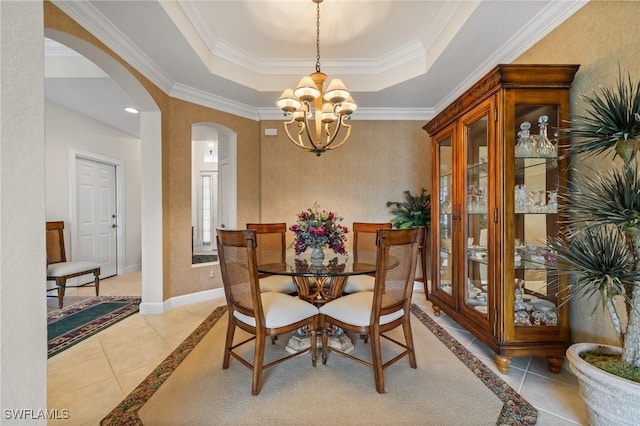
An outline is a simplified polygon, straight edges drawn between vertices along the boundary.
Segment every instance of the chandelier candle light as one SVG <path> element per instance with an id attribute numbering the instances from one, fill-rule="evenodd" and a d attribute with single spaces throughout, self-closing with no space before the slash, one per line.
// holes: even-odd
<path id="1" fill-rule="evenodd" d="M 357 105 L 340 79 L 334 79 L 330 81 L 327 91 L 323 94 L 323 88 L 327 75 L 321 72 L 320 63 L 320 3 L 324 0 L 312 0 L 316 5 L 316 72 L 302 78 L 295 89 L 286 89 L 276 103 L 290 119 L 284 123 L 285 132 L 290 141 L 297 146 L 307 151 L 313 152 L 319 157 L 323 152 L 339 148 L 348 140 L 351 130 L 351 126 L 345 122 L 356 109 Z M 297 122 L 297 135 L 293 137 L 288 127 Z M 337 142 L 339 133 L 344 136 Z"/>

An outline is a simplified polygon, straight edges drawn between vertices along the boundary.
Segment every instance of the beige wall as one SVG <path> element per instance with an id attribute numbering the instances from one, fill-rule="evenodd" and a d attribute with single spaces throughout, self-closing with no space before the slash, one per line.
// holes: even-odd
<path id="1" fill-rule="evenodd" d="M 169 98 L 169 119 L 163 114 L 166 132 L 163 128 L 163 201 L 165 205 L 165 220 L 164 231 L 167 236 L 165 248 L 165 297 L 174 297 L 221 286 L 220 273 L 216 273 L 213 282 L 209 276 L 209 268 L 194 267 L 191 262 L 191 228 L 192 224 L 191 205 L 191 148 L 192 144 L 191 131 L 192 125 L 196 123 L 216 123 L 227 127 L 237 133 L 237 147 L 238 169 L 237 183 L 238 187 L 238 225 L 255 220 L 259 215 L 260 186 L 259 181 L 259 124 L 260 123 L 187 102 Z"/>
<path id="2" fill-rule="evenodd" d="M 571 92 L 571 113 L 579 114 L 585 111 L 579 98 L 580 94 L 589 92 L 600 85 L 608 85 L 614 83 L 618 74 L 618 62 L 624 71 L 629 71 L 636 80 L 640 78 L 640 48 L 640 33 L 637 29 L 640 15 L 640 2 L 628 1 L 592 1 L 515 61 L 517 63 L 573 63 L 581 65 L 575 79 Z M 582 300 L 574 300 L 571 304 L 571 319 L 572 339 L 576 342 L 587 341 L 618 344 L 608 319 L 599 308 L 592 314 L 596 301 L 587 304 Z M 602 167 L 603 161 L 593 160 L 581 165 L 581 167 Z M 603 164 L 611 163 L 609 155 Z"/>
<path id="3" fill-rule="evenodd" d="M 261 136 L 261 220 L 265 222 L 276 221 L 285 221 L 289 226 L 295 222 L 297 213 L 312 206 L 317 201 L 322 209 L 335 211 L 344 218 L 343 224 L 350 228 L 353 221 L 389 221 L 392 216 L 388 214 L 387 201 L 403 201 L 403 191 L 410 190 L 415 193 L 423 187 L 430 191 L 430 154 L 428 134 L 421 128 L 426 122 L 408 121 L 352 121 L 352 135 L 346 144 L 336 150 L 326 152 L 319 157 L 294 146 L 285 135 L 282 121 L 266 121 L 262 123 L 263 128 L 275 128 L 279 132 L 277 137 Z M 287 241 L 293 241 L 293 235 L 289 233 Z M 349 245 L 352 238 L 348 233 Z"/>

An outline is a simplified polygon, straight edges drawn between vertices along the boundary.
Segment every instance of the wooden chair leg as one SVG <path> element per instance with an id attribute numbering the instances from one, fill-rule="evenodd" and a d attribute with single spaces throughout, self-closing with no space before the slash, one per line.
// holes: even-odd
<path id="1" fill-rule="evenodd" d="M 411 368 L 417 368 L 417 366 L 415 354 L 410 321 L 410 318 L 406 318 L 402 326 L 403 328 L 405 340 L 408 352 L 409 363 Z"/>
<path id="2" fill-rule="evenodd" d="M 264 331 L 257 330 L 255 342 L 254 360 L 253 367 L 252 395 L 257 395 L 260 393 L 262 382 L 262 375 L 264 363 L 265 344 L 266 336 Z"/>
<path id="3" fill-rule="evenodd" d="M 312 366 L 315 367 L 317 362 L 317 335 L 320 329 L 319 318 L 317 315 L 313 320 L 312 325 L 311 344 L 311 348 Z"/>
<path id="4" fill-rule="evenodd" d="M 226 339 L 225 344 L 223 362 L 223 369 L 227 369 L 229 366 L 231 354 L 231 349 L 233 345 L 235 329 L 236 327 L 232 315 L 229 316 L 227 327 Z"/>
<path id="5" fill-rule="evenodd" d="M 57 287 L 58 298 L 59 306 L 60 310 L 63 306 L 63 301 L 65 293 L 66 281 L 64 278 L 60 278 L 56 283 Z"/>
<path id="6" fill-rule="evenodd" d="M 318 330 L 315 329 L 311 331 L 311 337 L 310 342 L 311 344 L 310 349 L 312 361 L 312 366 L 316 368 L 317 360 L 317 336 Z"/>
<path id="7" fill-rule="evenodd" d="M 322 361 L 323 365 L 325 365 L 327 361 L 328 343 L 328 333 L 327 329 L 326 324 L 322 324 Z"/>
<path id="8" fill-rule="evenodd" d="M 380 331 L 372 329 L 370 333 L 371 342 L 370 342 L 372 354 L 372 365 L 374 372 L 374 376 L 376 387 L 377 392 L 381 394 L 385 392 L 384 385 L 384 378 L 382 361 L 381 346 Z"/>
<path id="9" fill-rule="evenodd" d="M 94 272 L 95 280 L 94 279 L 95 284 L 95 288 L 96 296 L 99 296 L 99 285 L 100 283 L 99 272 L 95 271 L 97 272 Z"/>

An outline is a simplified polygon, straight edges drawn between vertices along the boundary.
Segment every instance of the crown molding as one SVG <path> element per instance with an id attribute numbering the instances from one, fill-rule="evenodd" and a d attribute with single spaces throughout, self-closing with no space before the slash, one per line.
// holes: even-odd
<path id="1" fill-rule="evenodd" d="M 256 121 L 260 120 L 257 108 L 216 95 L 182 84 L 176 83 L 172 88 L 168 94 L 172 97 L 235 115 Z"/>
<path id="2" fill-rule="evenodd" d="M 425 122 L 435 116 L 435 110 L 430 108 L 359 108 L 353 114 L 351 120 L 358 121 L 364 120 L 379 121 L 418 121 Z M 260 120 L 285 120 L 286 118 L 281 110 L 275 107 L 259 108 L 257 109 Z"/>
<path id="3" fill-rule="evenodd" d="M 484 63 L 480 66 L 435 106 L 434 111 L 439 112 L 454 101 L 472 85 L 498 64 L 505 63 L 511 63 L 542 39 L 554 29 L 589 2 L 589 0 L 582 0 L 566 1 L 561 0 L 548 3 L 532 21 L 545 24 L 543 25 L 527 25 L 515 35 L 501 48 L 497 50 L 495 54 L 487 58 Z"/>
<path id="4" fill-rule="evenodd" d="M 80 1 L 50 0 L 61 10 L 102 42 L 135 69 L 168 94 L 174 83 L 166 73 L 116 27 L 89 2 Z"/>
<path id="5" fill-rule="evenodd" d="M 328 58 L 322 59 L 323 69 L 329 69 L 332 74 L 351 75 L 375 75 L 390 70 L 397 69 L 414 60 L 424 58 L 425 54 L 425 49 L 422 41 L 416 40 L 376 58 L 354 59 L 335 59 Z M 281 75 L 308 75 L 312 67 L 313 58 L 275 59 L 264 59 L 251 54 L 225 41 L 220 39 L 212 53 L 216 57 L 230 62 L 245 69 L 252 71 L 256 74 Z M 406 79 L 398 79 L 397 84 Z M 261 87 L 253 87 L 257 90 L 261 90 Z M 256 79 L 256 86 L 261 83 Z"/>
<path id="6" fill-rule="evenodd" d="M 509 63 L 515 60 L 570 17 L 589 2 L 589 0 L 575 0 L 571 1 L 554 1 L 549 3 L 532 21 L 541 24 L 535 25 L 529 25 L 509 40 L 504 49 L 499 50 L 499 53 L 503 53 L 502 63 Z"/>
<path id="7" fill-rule="evenodd" d="M 170 93 L 172 97 L 227 113 L 256 121 L 267 120 L 284 120 L 285 117 L 282 111 L 276 107 L 266 107 L 258 108 L 237 102 L 203 91 L 181 84 L 175 84 Z M 352 120 L 387 120 L 398 121 L 402 120 L 411 121 L 427 121 L 435 115 L 435 110 L 430 108 L 359 108 L 352 116 Z"/>

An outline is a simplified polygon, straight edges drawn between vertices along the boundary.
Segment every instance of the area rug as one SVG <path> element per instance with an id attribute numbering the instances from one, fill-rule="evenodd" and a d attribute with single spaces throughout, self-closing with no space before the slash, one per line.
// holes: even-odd
<path id="1" fill-rule="evenodd" d="M 314 370 L 307 356 L 299 357 L 265 371 L 263 390 L 258 396 L 250 395 L 251 375 L 248 369 L 233 360 L 228 370 L 221 370 L 220 361 L 226 321 L 226 307 L 219 307 L 132 392 L 101 421 L 101 425 L 178 424 L 352 424 L 460 424 L 461 419 L 472 418 L 465 424 L 535 425 L 538 411 L 420 309 L 415 304 L 412 308 L 418 363 L 418 370 L 410 369 L 402 360 L 385 370 L 387 393 L 376 394 L 371 370 L 331 353 L 327 365 L 319 364 Z M 419 395 L 418 403 L 410 404 L 405 394 Z M 442 395 L 448 396 L 443 404 L 433 400 Z M 375 411 L 387 413 L 387 417 L 376 417 Z M 277 345 L 286 345 L 286 339 L 278 339 Z M 446 417 L 438 417 L 436 410 L 444 411 Z M 348 362 L 346 369 L 341 369 L 340 362 Z M 266 412 L 265 406 L 277 411 Z M 435 382 L 448 384 L 436 387 Z M 408 412 L 415 417 L 403 416 Z M 360 340 L 355 346 L 363 346 Z M 214 327 L 222 318 L 221 325 Z M 427 373 L 426 379 L 419 376 Z"/>
<path id="2" fill-rule="evenodd" d="M 81 302 L 50 312 L 47 320 L 48 342 L 48 358 L 53 356 L 137 312 L 141 301 L 140 297 L 122 296 L 96 296 Z"/>

